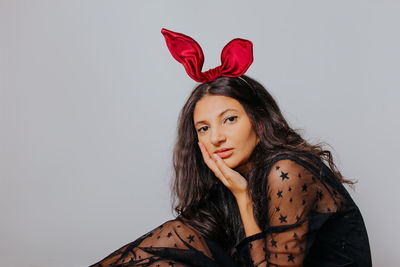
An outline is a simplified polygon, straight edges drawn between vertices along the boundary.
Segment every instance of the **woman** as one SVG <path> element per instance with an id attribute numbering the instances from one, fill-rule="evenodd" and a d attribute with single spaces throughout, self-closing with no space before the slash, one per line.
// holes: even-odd
<path id="1" fill-rule="evenodd" d="M 178 124 L 178 134 L 173 157 L 175 173 L 172 189 L 176 219 L 168 221 L 134 241 L 122 247 L 92 266 L 371 266 L 371 257 L 367 233 L 360 211 L 342 184 L 352 182 L 344 179 L 333 162 L 331 153 L 320 146 L 309 144 L 288 125 L 275 101 L 262 85 L 244 74 L 253 61 L 251 41 L 234 39 L 224 47 L 221 57 L 222 65 L 206 72 L 201 72 L 204 59 L 200 46 L 188 36 L 163 29 L 163 33 L 171 53 L 185 68 L 190 77 L 201 83 L 194 89 L 181 112 Z"/>

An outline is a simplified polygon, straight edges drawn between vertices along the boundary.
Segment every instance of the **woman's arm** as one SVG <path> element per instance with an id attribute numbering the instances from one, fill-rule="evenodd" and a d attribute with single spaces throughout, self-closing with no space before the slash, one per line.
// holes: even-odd
<path id="1" fill-rule="evenodd" d="M 200 142 L 199 144 L 205 163 L 232 193 L 237 201 L 245 231 L 246 237 L 237 247 L 240 253 L 249 266 L 256 266 L 260 267 L 269 266 L 302 266 L 304 256 L 308 226 L 308 216 L 311 209 L 316 198 L 314 183 L 315 179 L 312 174 L 300 165 L 290 160 L 279 160 L 272 167 L 268 175 L 268 185 L 265 189 L 268 197 L 268 209 L 267 213 L 269 223 L 267 232 L 262 231 L 254 218 L 253 205 L 251 199 L 248 195 L 248 182 L 241 174 L 227 166 L 222 159 L 217 156 L 211 157 L 204 146 Z"/>
<path id="2" fill-rule="evenodd" d="M 212 158 L 202 143 L 198 142 L 199 146 L 203 156 L 203 158 L 208 167 L 212 170 L 218 179 L 231 191 L 235 198 L 237 202 L 240 212 L 246 235 L 246 236 L 250 236 L 261 232 L 260 226 L 259 228 L 254 217 L 253 204 L 251 199 L 248 194 L 248 183 L 246 179 L 239 173 L 232 169 L 227 166 L 223 160 L 216 155 Z"/>
<path id="3" fill-rule="evenodd" d="M 236 199 L 239 209 L 241 217 L 245 232 L 246 237 L 254 235 L 262 232 L 261 228 L 260 228 L 255 219 L 254 216 L 253 204 L 248 194 L 243 194 L 241 195 L 236 197 Z"/>
<path id="4" fill-rule="evenodd" d="M 269 172 L 266 191 L 267 197 L 267 207 L 268 225 L 262 230 L 254 230 L 254 215 L 250 217 L 250 208 L 244 208 L 247 204 L 241 204 L 243 212 L 242 219 L 246 230 L 246 237 L 237 247 L 241 255 L 248 265 L 261 267 L 268 266 L 303 266 L 304 255 L 308 241 L 307 237 L 309 222 L 309 215 L 317 198 L 317 188 L 315 183 L 315 179 L 311 173 L 300 165 L 288 159 L 276 161 Z M 243 199 L 242 203 L 247 203 Z"/>

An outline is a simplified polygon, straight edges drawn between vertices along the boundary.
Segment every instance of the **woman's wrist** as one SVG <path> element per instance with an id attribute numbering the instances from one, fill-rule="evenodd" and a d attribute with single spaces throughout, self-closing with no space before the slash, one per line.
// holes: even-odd
<path id="1" fill-rule="evenodd" d="M 236 197 L 236 201 L 240 210 L 242 210 L 245 212 L 249 213 L 249 212 L 253 213 L 253 203 L 251 197 L 247 194 L 249 193 L 244 193 Z"/>
<path id="2" fill-rule="evenodd" d="M 248 194 L 242 194 L 244 195 L 237 196 L 236 199 L 240 213 L 245 232 L 246 236 L 247 237 L 261 232 L 261 230 L 256 221 L 254 215 L 253 203 L 251 199 Z"/>

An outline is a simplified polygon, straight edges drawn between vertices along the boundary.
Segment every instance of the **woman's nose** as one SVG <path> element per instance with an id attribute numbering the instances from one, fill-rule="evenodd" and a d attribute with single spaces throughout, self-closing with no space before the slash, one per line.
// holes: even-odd
<path id="1" fill-rule="evenodd" d="M 215 145 L 217 145 L 226 140 L 225 134 L 219 128 L 215 127 L 211 130 L 211 143 Z"/>

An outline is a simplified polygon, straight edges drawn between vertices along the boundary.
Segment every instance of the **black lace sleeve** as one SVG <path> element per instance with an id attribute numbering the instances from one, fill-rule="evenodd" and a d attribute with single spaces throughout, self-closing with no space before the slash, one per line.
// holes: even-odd
<path id="1" fill-rule="evenodd" d="M 95 267 L 116 266 L 120 267 L 127 266 L 149 266 L 153 267 L 170 266 L 178 267 L 189 266 L 217 266 L 213 260 L 213 256 L 209 249 L 205 240 L 196 230 L 185 224 L 177 220 L 172 220 L 166 222 L 134 241 L 118 249 L 100 261 L 89 267 Z"/>
<path id="2" fill-rule="evenodd" d="M 237 247 L 242 257 L 247 261 L 249 266 L 303 266 L 304 254 L 309 241 L 308 236 L 310 213 L 315 210 L 323 209 L 323 212 L 333 212 L 337 210 L 336 200 L 327 193 L 327 189 L 320 183 L 320 179 L 315 176 L 301 165 L 289 159 L 283 159 L 277 161 L 272 167 L 269 172 L 266 190 L 267 195 L 268 219 L 268 223 L 263 232 L 246 238 Z"/>

